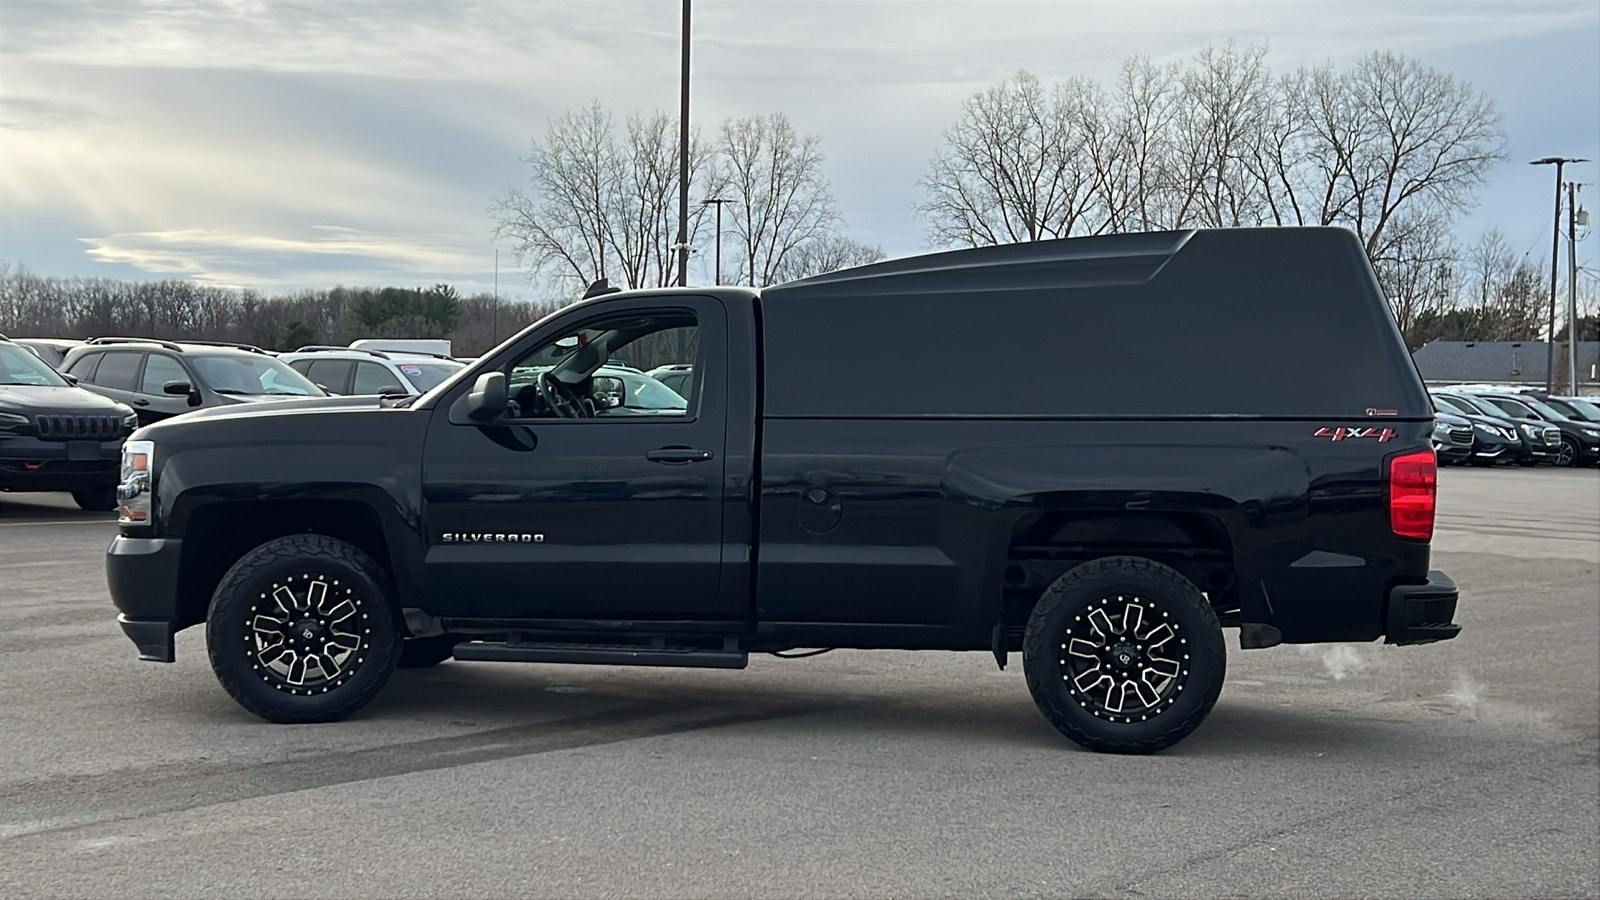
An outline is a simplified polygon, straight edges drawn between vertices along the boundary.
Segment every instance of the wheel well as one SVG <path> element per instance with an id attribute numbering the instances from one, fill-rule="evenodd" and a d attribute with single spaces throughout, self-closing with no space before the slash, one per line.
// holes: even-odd
<path id="1" fill-rule="evenodd" d="M 213 592 L 224 575 L 246 552 L 270 540 L 292 534 L 316 533 L 346 541 L 370 555 L 392 580 L 393 572 L 382 525 L 375 511 L 360 502 L 335 500 L 289 501 L 254 501 L 212 504 L 193 511 L 185 526 L 178 584 L 179 628 L 205 621 Z"/>
<path id="2" fill-rule="evenodd" d="M 1206 594 L 1224 624 L 1237 619 L 1238 597 L 1231 538 L 1221 520 L 1199 513 L 1116 511 L 1078 512 L 1041 512 L 1023 518 L 1014 529 L 1003 576 L 1004 622 L 1009 631 L 1022 628 L 1044 590 L 1067 571 L 1084 562 L 1109 556 L 1128 555 L 1151 559 L 1174 568 Z"/>

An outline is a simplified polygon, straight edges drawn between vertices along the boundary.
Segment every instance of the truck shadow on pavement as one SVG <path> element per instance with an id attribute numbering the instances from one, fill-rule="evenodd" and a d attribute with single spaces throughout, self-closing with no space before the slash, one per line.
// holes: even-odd
<path id="1" fill-rule="evenodd" d="M 769 671 L 755 678 L 735 672 L 653 674 L 652 670 L 587 670 L 447 664 L 431 671 L 398 673 L 390 685 L 358 718 L 391 721 L 397 718 L 497 731 L 529 717 L 586 716 L 624 707 L 649 710 L 663 716 L 697 716 L 709 710 L 740 718 L 743 739 L 773 742 L 781 746 L 822 741 L 928 741 L 932 745 L 1004 745 L 1016 750 L 1081 751 L 1043 719 L 1020 679 L 1003 685 L 1016 690 L 953 692 L 947 684 L 898 680 L 875 689 L 840 673 L 800 673 L 786 684 Z M 1224 697 L 1196 733 L 1160 755 L 1178 757 L 1301 757 L 1323 753 L 1390 756 L 1436 742 L 1411 723 L 1375 719 L 1309 703 L 1298 708 L 1266 707 Z"/>

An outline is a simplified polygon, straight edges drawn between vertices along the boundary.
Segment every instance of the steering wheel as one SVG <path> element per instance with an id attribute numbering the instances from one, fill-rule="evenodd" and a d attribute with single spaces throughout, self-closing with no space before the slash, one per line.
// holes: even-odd
<path id="1" fill-rule="evenodd" d="M 584 405 L 572 388 L 554 379 L 550 371 L 546 370 L 538 377 L 538 385 L 541 397 L 545 403 L 559 418 L 582 418 L 591 417 L 592 413 Z"/>

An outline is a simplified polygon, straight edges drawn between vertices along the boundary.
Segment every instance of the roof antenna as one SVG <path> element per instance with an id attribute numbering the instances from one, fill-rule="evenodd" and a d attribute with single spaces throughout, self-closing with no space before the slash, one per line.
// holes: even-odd
<path id="1" fill-rule="evenodd" d="M 620 292 L 623 289 L 611 285 L 607 277 L 601 277 L 590 284 L 580 299 L 585 300 L 608 294 Z"/>

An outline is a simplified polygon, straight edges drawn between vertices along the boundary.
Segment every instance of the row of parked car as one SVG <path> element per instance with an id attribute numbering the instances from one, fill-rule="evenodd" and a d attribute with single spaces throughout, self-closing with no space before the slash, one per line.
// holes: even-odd
<path id="1" fill-rule="evenodd" d="M 115 509 L 121 443 L 136 427 L 197 410 L 226 405 L 332 395 L 414 395 L 433 389 L 467 365 L 466 361 L 416 346 L 427 342 L 389 342 L 377 350 L 375 341 L 360 341 L 349 347 L 313 345 L 278 354 L 247 344 L 106 336 L 81 341 L 46 338 L 7 339 L 0 334 L 0 491 L 69 491 L 82 509 L 102 511 Z M 646 373 L 617 360 L 608 369 L 606 402 L 625 413 L 631 402 L 642 407 L 682 396 L 692 382 L 691 366 L 664 366 Z"/>
<path id="2" fill-rule="evenodd" d="M 1569 396 L 1553 396 L 1541 390 L 1493 385 L 1464 385 L 1430 390 L 1436 413 L 1433 441 L 1439 464 L 1470 464 L 1484 466 L 1498 464 L 1586 466 L 1600 465 L 1600 407 L 1592 399 Z"/>

